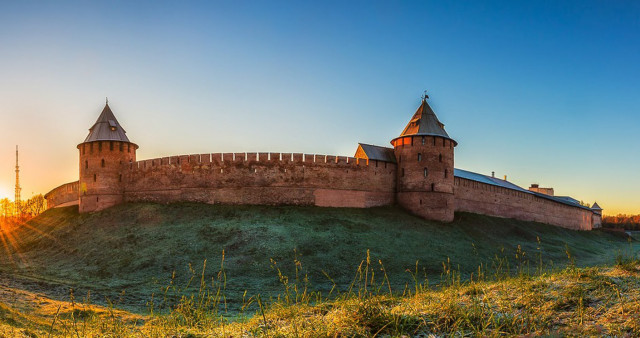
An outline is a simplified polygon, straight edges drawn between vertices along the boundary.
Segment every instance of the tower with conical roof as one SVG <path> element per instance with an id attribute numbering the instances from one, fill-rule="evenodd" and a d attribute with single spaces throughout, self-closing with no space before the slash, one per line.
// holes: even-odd
<path id="1" fill-rule="evenodd" d="M 454 215 L 454 147 L 458 144 L 445 132 L 444 125 L 439 120 L 427 102 L 428 96 L 424 95 L 420 106 L 400 135 L 390 142 L 393 146 L 397 164 L 397 189 L 396 198 L 399 205 L 411 212 L 423 218 L 446 222 L 453 221 Z"/>
<path id="2" fill-rule="evenodd" d="M 591 210 L 593 211 L 592 222 L 592 227 L 595 228 L 600 228 L 602 225 L 602 213 L 603 209 L 599 206 L 597 202 L 593 202 L 595 203 L 591 206 Z"/>
<path id="3" fill-rule="evenodd" d="M 79 153 L 79 212 L 86 212 L 98 211 L 123 202 L 124 189 L 123 174 L 127 167 L 136 160 L 137 145 L 129 141 L 125 131 L 116 119 L 107 102 L 96 122 L 89 130 L 89 134 L 84 141 L 77 146 Z"/>

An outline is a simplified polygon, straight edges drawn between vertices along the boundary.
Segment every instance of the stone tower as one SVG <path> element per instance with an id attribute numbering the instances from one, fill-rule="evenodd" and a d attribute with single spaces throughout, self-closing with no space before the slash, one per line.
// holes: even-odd
<path id="1" fill-rule="evenodd" d="M 121 127 L 107 103 L 94 125 L 89 130 L 89 134 L 83 142 L 77 146 L 79 150 L 79 212 L 89 212 L 101 210 L 123 202 L 124 185 L 123 180 L 123 173 L 130 164 L 136 161 L 136 155 L 137 145 L 129 141 L 125 130 Z"/>
<path id="2" fill-rule="evenodd" d="M 458 143 L 451 139 L 427 102 L 426 94 L 420 106 L 398 138 L 392 140 L 397 163 L 397 201 L 400 206 L 421 217 L 428 219 L 446 222 L 451 222 L 454 217 L 454 148 Z"/>

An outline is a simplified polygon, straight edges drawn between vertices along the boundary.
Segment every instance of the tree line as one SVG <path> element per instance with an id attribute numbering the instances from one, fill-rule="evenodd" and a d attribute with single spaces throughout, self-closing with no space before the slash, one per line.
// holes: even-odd
<path id="1" fill-rule="evenodd" d="M 0 200 L 0 217 L 5 220 L 9 219 L 28 220 L 38 215 L 46 210 L 47 204 L 42 194 L 39 194 L 17 204 L 13 201 L 6 198 Z"/>
<path id="2" fill-rule="evenodd" d="M 640 214 L 634 215 L 619 214 L 615 216 L 603 216 L 602 222 L 604 227 L 615 228 L 623 228 L 627 230 L 640 230 Z"/>

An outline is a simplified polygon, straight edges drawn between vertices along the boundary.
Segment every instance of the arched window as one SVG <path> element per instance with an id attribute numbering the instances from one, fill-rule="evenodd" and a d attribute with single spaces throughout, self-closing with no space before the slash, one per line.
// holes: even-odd
<path id="1" fill-rule="evenodd" d="M 101 167 L 105 167 L 105 161 L 103 158 L 101 161 Z"/>
<path id="2" fill-rule="evenodd" d="M 417 160 L 420 162 L 422 159 L 422 155 L 423 154 L 419 153 L 418 154 Z"/>
<path id="3" fill-rule="evenodd" d="M 428 175 L 428 170 L 426 167 L 423 169 L 423 173 L 424 177 L 427 177 Z"/>
<path id="4" fill-rule="evenodd" d="M 439 154 L 439 162 L 442 162 L 442 154 Z"/>

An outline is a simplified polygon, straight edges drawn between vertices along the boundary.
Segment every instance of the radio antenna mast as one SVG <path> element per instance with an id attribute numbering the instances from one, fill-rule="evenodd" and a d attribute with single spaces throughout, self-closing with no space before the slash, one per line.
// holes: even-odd
<path id="1" fill-rule="evenodd" d="M 20 206 L 21 202 L 21 197 L 20 195 L 21 189 L 19 181 L 19 172 L 18 151 L 18 145 L 16 145 L 16 162 L 15 171 L 16 175 L 15 192 L 14 202 L 15 210 L 15 214 L 16 216 L 20 216 L 21 210 Z"/>

